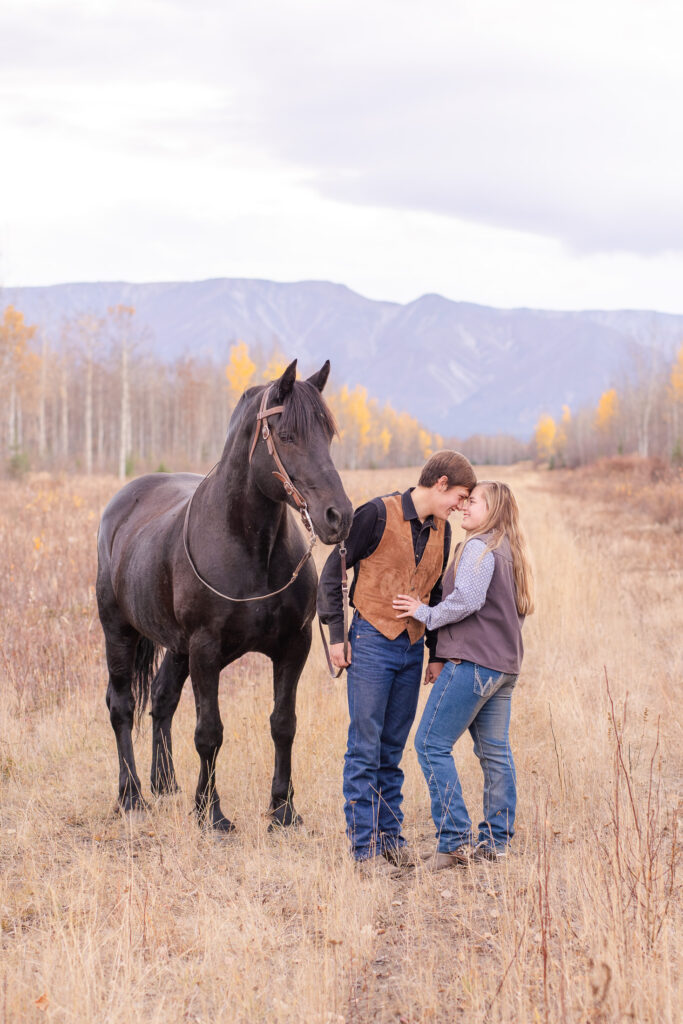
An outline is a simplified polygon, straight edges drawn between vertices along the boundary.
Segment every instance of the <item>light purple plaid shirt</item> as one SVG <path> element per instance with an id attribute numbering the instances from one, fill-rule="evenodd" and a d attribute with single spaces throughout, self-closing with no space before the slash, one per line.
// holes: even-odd
<path id="1" fill-rule="evenodd" d="M 458 622 L 481 608 L 485 603 L 487 591 L 493 575 L 495 562 L 493 553 L 489 551 L 481 558 L 486 546 L 484 541 L 474 538 L 466 542 L 457 570 L 454 589 L 443 601 L 433 607 L 422 604 L 416 609 L 413 617 L 422 622 L 431 630 L 436 629 L 449 623 Z"/>

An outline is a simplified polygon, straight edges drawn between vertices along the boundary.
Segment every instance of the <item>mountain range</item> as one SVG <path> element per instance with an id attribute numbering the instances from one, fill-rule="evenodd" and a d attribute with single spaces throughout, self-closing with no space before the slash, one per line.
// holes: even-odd
<path id="1" fill-rule="evenodd" d="M 317 369 L 327 357 L 332 361 L 332 387 L 363 385 L 373 397 L 412 414 L 425 426 L 447 437 L 502 433 L 529 438 L 541 413 L 559 414 L 564 403 L 572 409 L 595 402 L 603 390 L 616 384 L 633 366 L 666 364 L 683 340 L 683 316 L 645 311 L 587 311 L 573 312 L 493 308 L 428 294 L 406 304 L 368 299 L 344 286 L 327 282 L 280 283 L 247 279 L 218 279 L 195 282 L 133 284 L 116 282 L 6 288 L 0 292 L 1 305 L 12 304 L 23 312 L 27 322 L 37 324 L 57 341 L 63 319 L 84 312 L 104 315 L 109 307 L 122 303 L 136 308 L 136 320 L 155 356 L 170 360 L 188 353 L 228 360 L 230 345 L 240 339 L 268 354 L 275 346 L 288 357 L 298 357 L 302 371 Z"/>

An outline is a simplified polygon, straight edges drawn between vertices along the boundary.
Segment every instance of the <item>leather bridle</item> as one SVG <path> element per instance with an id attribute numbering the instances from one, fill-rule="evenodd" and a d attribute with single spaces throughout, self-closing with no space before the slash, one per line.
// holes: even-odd
<path id="1" fill-rule="evenodd" d="M 274 438 L 267 417 L 284 412 L 284 405 L 268 407 L 268 401 L 272 385 L 264 390 L 259 410 L 256 417 L 256 426 L 249 452 L 248 460 L 250 464 L 259 438 L 259 432 L 266 444 L 268 452 L 278 468 L 272 474 L 281 482 L 286 493 L 295 502 L 306 530 L 310 534 L 307 550 L 295 568 L 289 581 L 277 590 L 264 594 L 240 598 L 230 596 L 216 589 L 201 576 L 189 551 L 188 530 L 191 506 L 199 487 L 193 493 L 187 506 L 183 527 L 183 544 L 188 561 L 195 576 L 210 591 L 223 599 L 237 603 L 243 603 L 263 600 L 280 594 L 294 583 L 304 565 L 312 555 L 312 551 L 317 539 L 306 500 L 291 479 L 278 453 Z M 348 661 L 348 583 L 346 563 L 346 549 L 343 541 L 338 545 L 341 559 L 343 608 L 344 614 L 344 658 Z M 319 621 L 320 630 L 329 670 L 336 679 L 344 669 L 339 669 L 336 673 L 332 664 L 326 639 Z M 215 471 L 220 463 L 216 463 L 206 476 L 205 481 Z"/>
<path id="2" fill-rule="evenodd" d="M 272 472 L 281 482 L 287 494 L 292 497 L 300 512 L 306 529 L 315 536 L 306 501 L 291 479 L 278 453 L 274 438 L 269 426 L 267 417 L 284 412 L 284 405 L 268 407 L 267 403 L 270 392 L 270 387 L 264 391 L 259 411 L 257 414 L 255 431 L 249 453 L 249 462 L 250 464 L 258 441 L 259 431 L 266 444 L 268 452 L 275 462 L 277 470 Z"/>

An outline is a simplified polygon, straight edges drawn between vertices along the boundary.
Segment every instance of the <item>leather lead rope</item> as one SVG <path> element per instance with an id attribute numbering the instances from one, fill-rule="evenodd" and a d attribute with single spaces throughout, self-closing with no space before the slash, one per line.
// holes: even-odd
<path id="1" fill-rule="evenodd" d="M 194 497 L 197 492 L 197 488 L 188 502 L 183 525 L 183 541 L 185 553 L 191 568 L 197 579 L 208 589 L 217 596 L 229 601 L 237 603 L 243 603 L 261 600 L 280 594 L 295 582 L 302 567 L 311 556 L 313 547 L 317 539 L 306 507 L 300 509 L 303 523 L 310 535 L 308 548 L 294 570 L 291 577 L 287 583 L 275 591 L 264 594 L 241 598 L 229 596 L 215 588 L 202 577 L 196 566 L 189 550 L 188 537 L 188 528 L 191 508 Z M 207 479 L 216 468 L 217 463 L 204 479 Z"/>

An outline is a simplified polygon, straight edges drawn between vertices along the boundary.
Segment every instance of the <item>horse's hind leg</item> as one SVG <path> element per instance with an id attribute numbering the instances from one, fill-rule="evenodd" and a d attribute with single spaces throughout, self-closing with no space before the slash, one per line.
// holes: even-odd
<path id="1" fill-rule="evenodd" d="M 158 795 L 179 791 L 175 775 L 172 751 L 171 725 L 189 670 L 189 660 L 187 655 L 182 655 L 167 651 L 152 684 L 151 693 L 152 700 L 153 736 L 151 779 L 151 791 Z"/>
<path id="2" fill-rule="evenodd" d="M 275 748 L 275 762 L 269 811 L 271 818 L 270 830 L 279 826 L 301 825 L 302 820 L 295 810 L 293 800 L 294 792 L 291 777 L 291 752 L 296 729 L 296 695 L 298 682 L 309 652 L 311 643 L 311 628 L 309 624 L 300 632 L 285 638 L 284 653 L 273 658 L 274 686 L 274 707 L 270 718 L 271 732 Z"/>
<path id="3" fill-rule="evenodd" d="M 131 811 L 144 805 L 141 793 L 141 785 L 136 770 L 132 739 L 132 731 L 135 703 L 132 686 L 136 651 L 141 636 L 129 625 L 120 623 L 115 626 L 108 622 L 105 631 L 105 641 L 109 680 L 106 701 L 117 742 L 119 765 L 119 778 L 118 801 L 122 810 Z"/>

